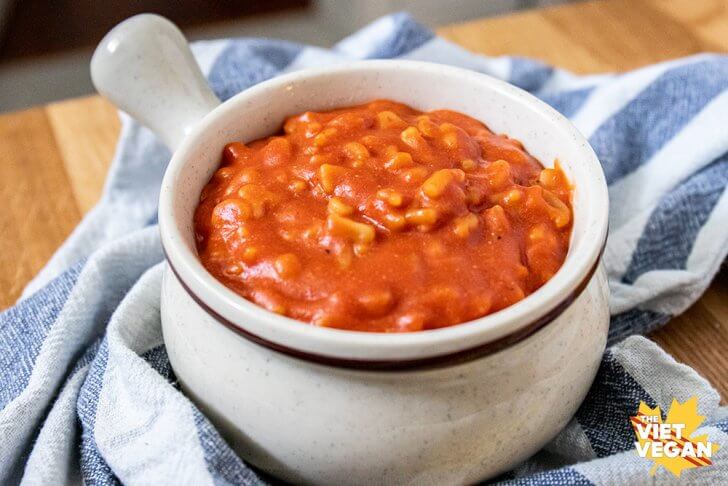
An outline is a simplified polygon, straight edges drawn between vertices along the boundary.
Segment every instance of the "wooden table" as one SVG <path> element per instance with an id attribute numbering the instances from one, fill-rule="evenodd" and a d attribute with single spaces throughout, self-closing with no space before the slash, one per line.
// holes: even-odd
<path id="1" fill-rule="evenodd" d="M 61 102 L 16 113 L 0 115 L 0 200 L 3 204 L 0 216 L 0 308 L 5 308 L 16 300 L 25 284 L 42 266 L 99 198 L 119 131 L 119 123 L 114 109 L 98 96 Z M 706 51 L 728 52 L 728 0 L 603 0 L 566 5 L 469 22 L 439 29 L 441 35 L 473 51 L 489 55 L 506 54 L 528 56 L 581 73 L 629 70 L 650 63 Z M 728 391 L 728 273 L 724 271 L 715 281 L 704 297 L 685 313 L 651 336 L 677 359 L 694 367 L 719 389 L 725 402 Z"/>

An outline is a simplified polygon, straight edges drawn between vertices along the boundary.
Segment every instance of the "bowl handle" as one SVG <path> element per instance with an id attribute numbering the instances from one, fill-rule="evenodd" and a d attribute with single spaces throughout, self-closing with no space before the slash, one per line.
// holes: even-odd
<path id="1" fill-rule="evenodd" d="M 91 60 L 91 77 L 96 88 L 102 95 L 153 131 L 174 151 L 195 124 L 221 103 L 209 87 L 191 52 L 186 39 L 176 26 L 161 16 L 150 14 L 142 14 L 130 18 L 113 28 L 100 42 Z"/>

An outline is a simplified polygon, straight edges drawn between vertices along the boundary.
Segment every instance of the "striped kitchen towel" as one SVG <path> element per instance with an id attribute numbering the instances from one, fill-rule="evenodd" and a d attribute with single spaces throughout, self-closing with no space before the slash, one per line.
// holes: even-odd
<path id="1" fill-rule="evenodd" d="M 728 410 L 719 406 L 719 394 L 693 370 L 674 361 L 649 340 L 635 335 L 650 331 L 686 309 L 704 291 L 728 252 L 728 129 L 728 57 L 706 54 L 664 63 L 617 75 L 577 76 L 524 58 L 476 56 L 436 36 L 401 13 L 379 20 L 328 50 L 272 40 L 238 39 L 195 43 L 194 52 L 215 91 L 223 99 L 281 72 L 357 59 L 376 58 L 414 59 L 456 65 L 504 79 L 539 96 L 569 117 L 591 142 L 602 163 L 610 185 L 611 229 L 605 256 L 612 296 L 610 343 L 591 391 L 571 424 L 539 454 L 497 480 L 515 484 L 641 484 L 649 481 L 650 462 L 637 456 L 628 417 L 636 413 L 640 401 L 667 410 L 673 397 L 681 401 L 697 395 L 700 413 L 708 418 L 699 431 L 723 446 L 713 458 L 714 465 L 685 471 L 681 479 L 694 483 L 728 484 Z M 150 132 L 123 115 L 122 133 L 103 197 L 27 289 L 22 300 L 0 316 L 0 483 L 113 483 L 202 484 L 259 484 L 270 481 L 238 459 L 203 414 L 180 392 L 167 359 L 160 328 L 159 299 L 163 260 L 156 221 L 158 190 L 170 153 Z M 669 483 L 673 477 L 661 468 L 655 478 Z"/>

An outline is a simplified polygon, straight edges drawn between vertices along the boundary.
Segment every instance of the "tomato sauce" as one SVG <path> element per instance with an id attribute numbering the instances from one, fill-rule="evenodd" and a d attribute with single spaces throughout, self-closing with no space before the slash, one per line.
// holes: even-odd
<path id="1" fill-rule="evenodd" d="M 324 112 L 307 112 L 287 119 L 280 134 L 246 143 L 232 142 L 223 150 L 221 166 L 203 189 L 194 219 L 199 257 L 206 268 L 229 288 L 268 310 L 319 326 L 374 332 L 406 332 L 450 326 L 492 313 L 515 303 L 535 291 L 553 276 L 566 257 L 572 224 L 571 187 L 559 167 L 545 169 L 517 140 L 492 133 L 484 124 L 459 112 L 440 110 L 424 113 L 394 101 L 378 100 L 367 104 Z"/>

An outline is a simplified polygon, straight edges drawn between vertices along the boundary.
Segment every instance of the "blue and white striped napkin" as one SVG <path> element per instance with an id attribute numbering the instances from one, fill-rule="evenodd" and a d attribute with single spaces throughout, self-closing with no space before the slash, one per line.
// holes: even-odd
<path id="1" fill-rule="evenodd" d="M 640 484 L 649 481 L 650 462 L 635 455 L 628 417 L 635 414 L 640 400 L 666 410 L 673 398 L 699 397 L 699 411 L 708 418 L 701 430 L 724 447 L 713 457 L 714 465 L 683 472 L 683 479 L 694 483 L 728 484 L 728 410 L 719 406 L 719 394 L 693 370 L 674 361 L 649 340 L 634 335 L 650 331 L 686 309 L 704 291 L 728 252 L 728 56 L 700 55 L 656 65 L 619 75 L 577 76 L 522 58 L 476 56 L 438 37 L 403 14 L 385 17 L 327 50 L 274 40 L 238 39 L 195 43 L 194 52 L 215 91 L 223 100 L 256 83 L 290 70 L 367 58 L 417 59 L 461 66 L 504 79 L 539 96 L 569 117 L 591 142 L 602 163 L 610 185 L 611 231 L 605 256 L 612 296 L 610 344 L 590 393 L 571 424 L 538 455 L 499 479 L 515 484 Z M 170 154 L 151 133 L 123 115 L 122 133 L 102 199 L 32 283 L 16 306 L 0 314 L 0 483 L 72 483 L 82 479 L 89 484 L 138 483 L 177 484 L 261 484 L 268 480 L 239 460 L 207 420 L 178 389 L 163 346 L 158 310 L 163 259 L 156 221 L 158 190 Z M 656 480 L 670 481 L 672 476 L 660 469 Z"/>

